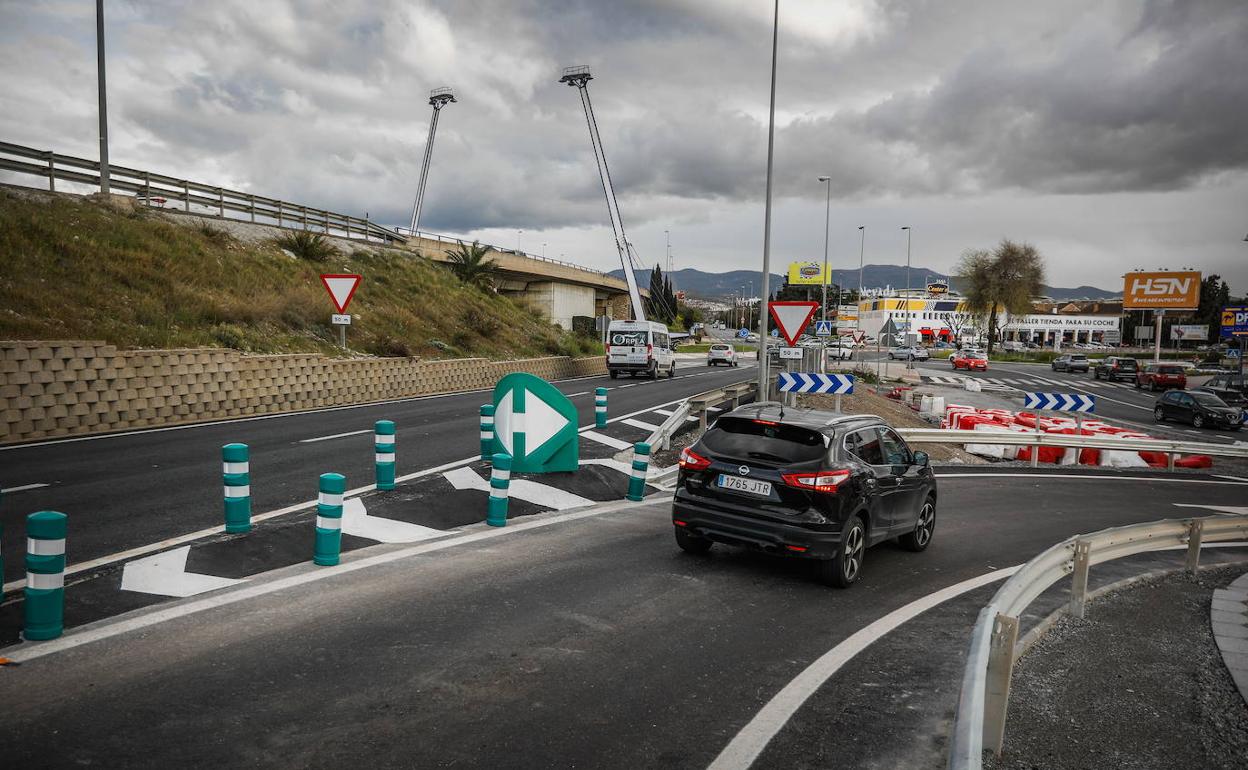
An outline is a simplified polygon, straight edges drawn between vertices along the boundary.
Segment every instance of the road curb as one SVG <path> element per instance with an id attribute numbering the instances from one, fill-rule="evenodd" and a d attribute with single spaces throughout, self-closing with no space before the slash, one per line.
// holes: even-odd
<path id="1" fill-rule="evenodd" d="M 1242 698 L 1248 703 L 1248 572 L 1232 582 L 1226 589 L 1215 589 L 1211 603 L 1211 625 L 1215 642 Z"/>

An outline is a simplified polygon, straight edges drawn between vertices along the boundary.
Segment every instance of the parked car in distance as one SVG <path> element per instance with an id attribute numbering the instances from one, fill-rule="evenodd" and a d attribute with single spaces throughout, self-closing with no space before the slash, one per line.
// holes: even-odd
<path id="1" fill-rule="evenodd" d="M 1024 342 L 1013 340 L 1007 340 L 1002 342 L 1001 346 L 1004 351 L 1015 352 L 1023 350 L 1025 346 Z"/>
<path id="2" fill-rule="evenodd" d="M 988 360 L 985 354 L 977 352 L 973 352 L 959 351 L 949 358 L 953 369 L 965 369 L 969 371 L 975 370 L 982 371 L 987 371 L 988 365 Z"/>
<path id="3" fill-rule="evenodd" d="M 724 343 L 714 343 L 709 347 L 707 355 L 707 366 L 714 366 L 719 365 L 738 366 L 735 348 L 732 344 Z"/>
<path id="4" fill-rule="evenodd" d="M 1120 379 L 1129 380 L 1135 380 L 1138 370 L 1138 361 L 1133 358 L 1114 356 L 1108 356 L 1100 361 L 1093 370 L 1094 378 L 1115 381 Z"/>
<path id="5" fill-rule="evenodd" d="M 1213 377 L 1201 386 L 1193 389 L 1213 393 L 1231 406 L 1243 406 L 1248 403 L 1248 384 L 1245 377 L 1237 374 L 1220 374 Z"/>
<path id="6" fill-rule="evenodd" d="M 1078 353 L 1061 354 L 1051 362 L 1051 367 L 1053 371 L 1065 371 L 1070 372 L 1081 371 L 1085 373 L 1089 371 L 1089 363 L 1086 354 Z"/>
<path id="7" fill-rule="evenodd" d="M 911 551 L 922 551 L 930 545 L 935 525 L 937 486 L 925 452 L 913 452 L 886 422 L 874 415 L 844 415 L 812 409 L 784 408 L 773 401 L 742 407 L 721 416 L 698 441 L 681 452 L 672 516 L 677 546 L 690 553 L 705 553 L 715 543 L 742 546 L 777 555 L 812 560 L 820 579 L 835 586 L 848 588 L 861 577 L 864 553 L 869 546 L 897 537 Z"/>
<path id="8" fill-rule="evenodd" d="M 930 354 L 925 348 L 919 347 L 914 347 L 900 346 L 891 348 L 888 350 L 888 358 L 891 360 L 897 359 L 902 360 L 930 360 Z"/>
<path id="9" fill-rule="evenodd" d="M 1154 416 L 1157 422 L 1172 419 L 1192 424 L 1195 428 L 1211 427 L 1241 430 L 1243 423 L 1243 410 L 1237 407 L 1232 407 L 1212 393 L 1194 390 L 1170 390 L 1160 396 L 1155 403 Z"/>
<path id="10" fill-rule="evenodd" d="M 943 350 L 946 349 L 954 349 L 955 347 L 952 343 L 941 340 L 934 343 L 933 348 Z"/>
<path id="11" fill-rule="evenodd" d="M 843 338 L 829 341 L 826 347 L 826 356 L 831 360 L 853 360 L 854 344 L 851 340 Z"/>
<path id="12" fill-rule="evenodd" d="M 1137 389 L 1146 388 L 1153 391 L 1176 388 L 1181 390 L 1186 389 L 1187 385 L 1186 373 L 1181 365 L 1173 364 L 1148 364 L 1137 373 L 1135 379 L 1135 385 Z"/>

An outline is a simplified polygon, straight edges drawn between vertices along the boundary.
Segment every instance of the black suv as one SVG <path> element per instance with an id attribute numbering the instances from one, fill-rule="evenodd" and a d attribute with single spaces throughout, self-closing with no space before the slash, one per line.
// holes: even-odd
<path id="1" fill-rule="evenodd" d="M 1135 381 L 1138 370 L 1138 362 L 1135 358 L 1110 356 L 1104 359 L 1093 369 L 1094 379 L 1106 379 L 1113 381 L 1121 379 Z"/>
<path id="2" fill-rule="evenodd" d="M 740 408 L 720 417 L 698 442 L 682 451 L 672 514 L 677 544 L 687 552 L 704 553 L 716 542 L 813 560 L 822 581 L 844 588 L 859 580 L 866 548 L 883 540 L 899 537 L 903 545 L 914 552 L 926 549 L 934 534 L 937 495 L 936 482 L 925 452 L 912 452 L 898 434 L 878 416 L 848 415 L 809 409 L 784 408 L 772 401 Z"/>
<path id="3" fill-rule="evenodd" d="M 1221 374 L 1213 377 L 1198 388 L 1193 389 L 1215 394 L 1229 405 L 1236 406 L 1241 406 L 1248 403 L 1248 378 L 1242 375 L 1234 374 Z"/>
<path id="4" fill-rule="evenodd" d="M 1157 422 L 1172 419 L 1189 422 L 1196 428 L 1210 427 L 1241 430 L 1244 420 L 1244 412 L 1240 409 L 1229 405 L 1211 393 L 1194 390 L 1190 391 L 1170 390 L 1155 401 L 1154 417 Z"/>

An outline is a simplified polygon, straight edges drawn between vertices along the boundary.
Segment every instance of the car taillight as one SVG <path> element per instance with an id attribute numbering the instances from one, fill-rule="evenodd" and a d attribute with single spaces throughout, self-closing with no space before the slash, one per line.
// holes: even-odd
<path id="1" fill-rule="evenodd" d="M 679 459 L 679 467 L 684 470 L 704 470 L 710 467 L 711 461 L 686 447 L 681 451 Z"/>
<path id="2" fill-rule="evenodd" d="M 816 473 L 805 473 L 783 474 L 782 478 L 787 486 L 822 493 L 834 493 L 838 491 L 839 486 L 845 483 L 850 477 L 850 470 L 837 470 L 835 471 L 823 471 Z"/>
<path id="3" fill-rule="evenodd" d="M 653 350 L 653 345 L 651 344 L 647 344 L 647 356 L 652 356 Z"/>

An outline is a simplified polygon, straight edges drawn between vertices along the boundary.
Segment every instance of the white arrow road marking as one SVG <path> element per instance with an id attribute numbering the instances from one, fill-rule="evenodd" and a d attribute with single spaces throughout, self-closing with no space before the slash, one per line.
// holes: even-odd
<path id="1" fill-rule="evenodd" d="M 527 480 L 513 478 L 509 485 L 509 496 L 556 510 L 564 510 L 592 505 L 594 501 L 547 485 Z M 463 467 L 442 474 L 456 489 L 475 489 L 489 492 L 490 486 L 488 480 L 484 479 L 471 468 Z"/>
<path id="2" fill-rule="evenodd" d="M 231 586 L 246 581 L 186 572 L 186 564 L 191 546 L 183 547 L 126 563 L 123 572 L 121 590 L 176 597 L 187 597 Z"/>
<path id="3" fill-rule="evenodd" d="M 344 533 L 374 540 L 384 543 L 412 543 L 454 533 L 396 520 L 379 517 L 369 516 L 363 502 L 359 497 L 345 500 L 341 522 L 341 528 Z"/>
<path id="4" fill-rule="evenodd" d="M 1204 509 L 1234 515 L 1243 515 L 1248 514 L 1248 506 L 1224 506 L 1214 505 L 1196 504 L 1174 503 L 1175 506 L 1179 507 Z"/>

